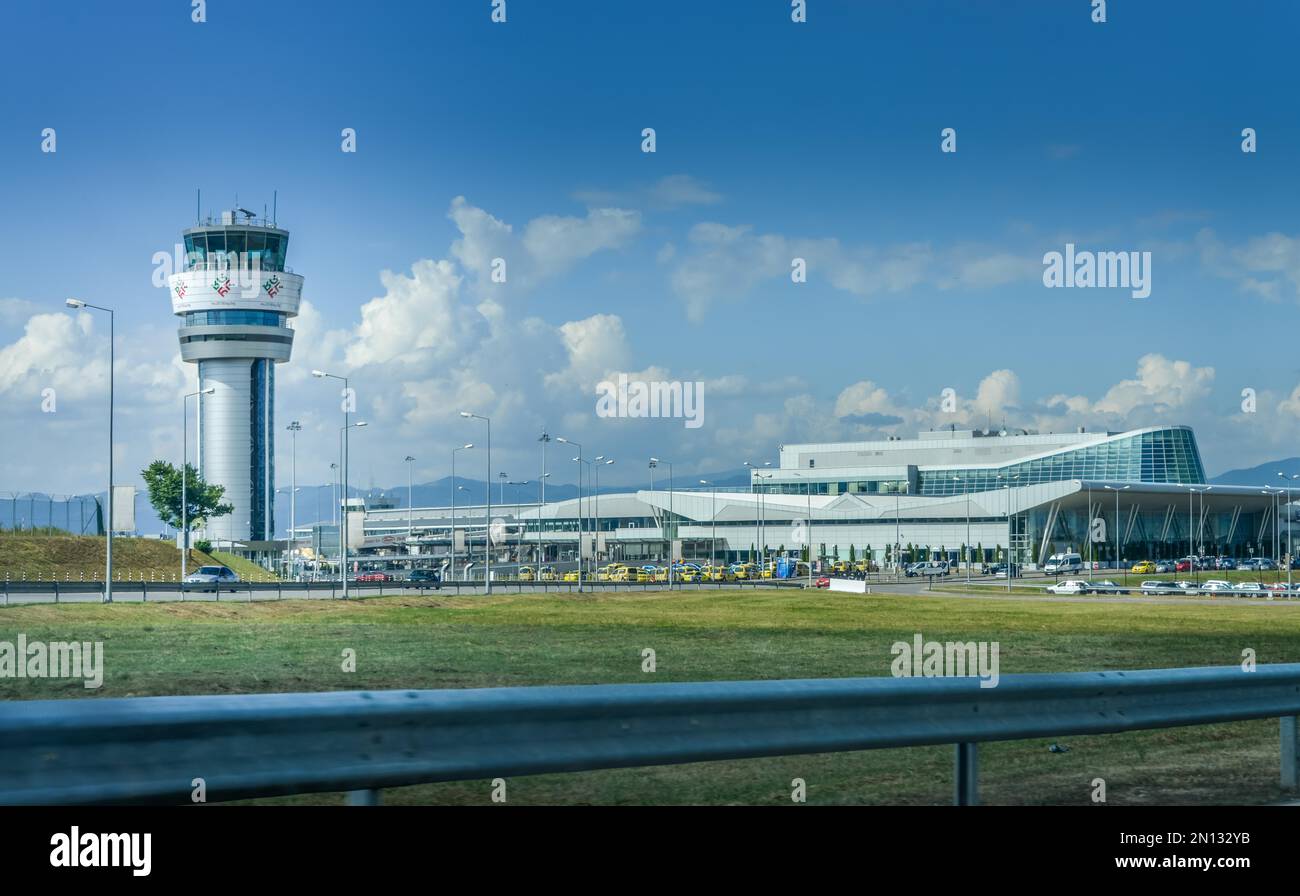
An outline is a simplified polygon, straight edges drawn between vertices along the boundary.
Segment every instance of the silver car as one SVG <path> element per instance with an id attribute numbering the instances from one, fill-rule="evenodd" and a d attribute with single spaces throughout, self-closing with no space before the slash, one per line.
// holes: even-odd
<path id="1" fill-rule="evenodd" d="M 222 585 L 231 584 L 239 582 L 239 577 L 237 573 L 225 566 L 204 566 L 184 578 L 184 583 L 188 585 L 210 585 L 212 588 L 200 588 L 192 590 L 215 590 Z"/>

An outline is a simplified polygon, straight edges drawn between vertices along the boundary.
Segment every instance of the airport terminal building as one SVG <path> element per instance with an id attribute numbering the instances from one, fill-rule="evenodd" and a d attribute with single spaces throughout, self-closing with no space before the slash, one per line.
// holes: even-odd
<path id="1" fill-rule="evenodd" d="M 1193 431 L 1186 426 L 1158 426 L 1118 433 L 1001 431 L 945 429 L 881 441 L 781 445 L 777 466 L 752 469 L 748 489 L 677 489 L 661 482 L 652 490 L 600 494 L 553 503 L 494 506 L 487 520 L 482 505 L 457 508 L 367 509 L 362 537 L 352 545 L 362 564 L 401 568 L 413 565 L 438 568 L 455 554 L 457 578 L 481 570 L 486 537 L 491 539 L 493 563 L 562 563 L 582 558 L 596 561 L 664 561 L 670 548 L 675 559 L 728 562 L 762 554 L 811 552 L 812 558 L 870 558 L 884 566 L 900 557 L 957 559 L 968 545 L 974 563 L 1013 559 L 1033 569 L 1055 552 L 1074 551 L 1100 561 L 1177 558 L 1190 554 L 1277 557 L 1286 552 L 1290 494 L 1280 487 L 1208 485 Z M 337 553 L 337 527 L 317 525 L 298 530 L 297 541 L 325 559 Z"/>

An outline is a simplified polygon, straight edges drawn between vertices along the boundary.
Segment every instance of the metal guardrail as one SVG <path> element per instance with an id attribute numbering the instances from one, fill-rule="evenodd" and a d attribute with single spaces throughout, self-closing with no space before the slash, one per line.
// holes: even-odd
<path id="1" fill-rule="evenodd" d="M 138 596 L 140 601 L 209 600 L 238 600 L 243 601 L 309 598 L 342 598 L 342 584 L 336 581 L 300 582 L 242 582 L 216 587 L 192 584 L 183 587 L 177 583 L 125 581 L 113 584 L 115 600 L 128 600 Z M 54 604 L 65 598 L 103 594 L 103 582 L 0 582 L 0 607 L 13 603 L 32 603 L 24 595 L 52 596 Z M 484 586 L 482 581 L 445 582 L 437 584 L 397 582 L 349 582 L 348 591 L 355 596 L 395 596 L 401 594 L 437 594 L 482 593 Z M 802 579 L 747 580 L 734 582 L 673 583 L 674 590 L 804 587 L 806 580 Z M 561 594 L 579 591 L 577 582 L 551 582 L 493 581 L 493 594 L 510 594 L 553 591 Z M 668 589 L 667 582 L 634 582 L 584 581 L 581 589 L 586 592 L 613 590 L 656 591 Z"/>
<path id="2" fill-rule="evenodd" d="M 203 778 L 209 801 L 351 790 L 354 802 L 375 803 L 378 788 L 457 780 L 926 745 L 956 744 L 955 803 L 977 803 L 977 743 L 1106 733 L 1281 717 L 1282 785 L 1297 787 L 1300 701 L 1300 664 L 1261 666 L 1248 673 L 1237 667 L 1003 676 L 997 687 L 982 689 L 978 678 L 873 678 L 444 690 L 19 701 L 0 704 L 0 804 L 189 803 L 196 778 Z"/>

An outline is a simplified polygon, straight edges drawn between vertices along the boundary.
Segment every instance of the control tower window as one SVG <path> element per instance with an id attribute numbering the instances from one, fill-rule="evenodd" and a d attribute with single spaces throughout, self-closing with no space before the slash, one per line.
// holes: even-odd
<path id="1" fill-rule="evenodd" d="M 283 271 L 287 247 L 287 238 L 277 234 L 266 234 L 266 254 L 263 259 L 263 268 L 276 271 Z"/>
<path id="2" fill-rule="evenodd" d="M 228 267 L 235 268 L 242 266 L 243 257 L 247 250 L 247 233 L 238 231 L 227 231 L 225 235 L 226 245 L 225 247 L 229 261 Z"/>
<path id="3" fill-rule="evenodd" d="M 184 236 L 187 264 L 190 269 L 201 268 L 206 261 L 207 246 L 206 234 L 198 233 Z"/>

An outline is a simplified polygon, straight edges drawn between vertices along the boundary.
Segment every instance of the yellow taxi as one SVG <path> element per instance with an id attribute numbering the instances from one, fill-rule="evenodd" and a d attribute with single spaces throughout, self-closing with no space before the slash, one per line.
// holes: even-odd
<path id="1" fill-rule="evenodd" d="M 540 568 L 538 578 L 539 581 L 556 581 L 557 576 L 554 567 L 548 566 L 544 566 Z"/>
<path id="2" fill-rule="evenodd" d="M 1147 560 L 1136 563 L 1131 567 L 1130 572 L 1136 574 L 1154 574 L 1157 570 L 1156 564 L 1151 561 Z"/>
<path id="3" fill-rule="evenodd" d="M 536 579 L 534 569 L 528 566 L 523 566 L 519 568 L 518 575 L 518 580 L 521 582 L 534 582 Z"/>
<path id="4" fill-rule="evenodd" d="M 579 574 L 577 570 L 571 570 L 563 573 L 562 581 L 567 582 L 575 582 L 579 581 Z"/>

